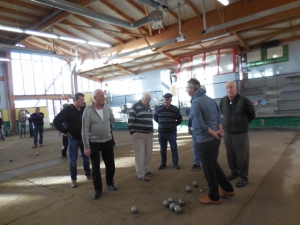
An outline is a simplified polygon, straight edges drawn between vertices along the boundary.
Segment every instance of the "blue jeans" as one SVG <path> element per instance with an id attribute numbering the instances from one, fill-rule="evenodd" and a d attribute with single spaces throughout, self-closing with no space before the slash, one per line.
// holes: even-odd
<path id="1" fill-rule="evenodd" d="M 37 145 L 38 139 L 38 132 L 39 134 L 39 144 L 42 145 L 43 143 L 43 133 L 44 127 L 42 126 L 35 126 L 33 127 L 34 139 L 34 145 Z"/>
<path id="2" fill-rule="evenodd" d="M 77 180 L 77 165 L 78 151 L 78 147 L 80 150 L 82 155 L 83 163 L 83 167 L 85 172 L 85 176 L 87 177 L 91 176 L 91 171 L 90 166 L 89 159 L 84 153 L 84 148 L 82 140 L 80 140 L 70 137 L 68 137 L 69 149 L 70 167 L 71 180 Z"/>
<path id="3" fill-rule="evenodd" d="M 167 159 L 167 151 L 168 143 L 169 141 L 171 149 L 172 155 L 172 159 L 173 165 L 178 165 L 178 157 L 177 140 L 177 130 L 175 130 L 171 132 L 159 132 L 158 135 L 160 147 L 161 159 L 161 163 L 162 165 L 166 165 Z"/>
<path id="4" fill-rule="evenodd" d="M 198 143 L 197 142 L 195 135 L 192 135 L 193 146 L 194 156 L 194 160 L 193 160 L 195 165 L 200 165 L 201 162 L 200 157 L 200 147 Z"/>
<path id="5" fill-rule="evenodd" d="M 20 136 L 21 138 L 23 133 L 24 137 L 26 136 L 26 125 L 21 125 L 20 128 Z"/>
<path id="6" fill-rule="evenodd" d="M 226 176 L 217 161 L 218 156 L 219 152 L 219 148 L 221 141 L 217 139 L 213 139 L 215 140 L 199 143 L 198 144 L 200 148 L 200 156 L 201 158 L 203 171 L 208 184 L 209 190 L 208 194 L 210 199 L 215 201 L 220 199 L 218 198 L 220 198 L 218 186 L 219 185 L 224 191 L 231 192 L 234 190 L 231 184 L 227 179 Z"/>

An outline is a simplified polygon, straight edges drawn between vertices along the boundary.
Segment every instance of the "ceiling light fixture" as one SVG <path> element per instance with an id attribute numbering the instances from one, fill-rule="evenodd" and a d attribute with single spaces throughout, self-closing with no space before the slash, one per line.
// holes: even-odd
<path id="1" fill-rule="evenodd" d="M 20 33 L 24 33 L 25 32 L 21 29 L 13 27 L 3 26 L 5 25 L 0 25 L 0 29 L 2 30 L 14 32 Z"/>
<path id="2" fill-rule="evenodd" d="M 0 61 L 11 61 L 11 59 L 7 58 L 0 58 Z"/>
<path id="3" fill-rule="evenodd" d="M 11 31 L 9 32 L 25 33 L 31 35 L 57 39 L 58 38 L 62 40 L 74 42 L 79 43 L 88 44 L 103 47 L 111 47 L 111 45 L 106 43 L 96 42 L 92 41 L 88 41 L 83 39 L 76 38 L 64 36 L 59 36 L 55 34 L 50 33 L 42 32 L 31 30 L 25 30 L 18 28 L 6 26 L 0 24 L 0 30 Z"/>
<path id="4" fill-rule="evenodd" d="M 220 38 L 229 36 L 230 34 L 231 33 L 227 33 L 217 36 L 205 39 L 201 40 L 201 42 L 206 42 L 215 40 Z"/>
<path id="5" fill-rule="evenodd" d="M 67 41 L 69 41 L 73 42 L 86 44 L 88 42 L 86 40 L 75 38 L 63 36 L 59 36 L 59 39 Z"/>
<path id="6" fill-rule="evenodd" d="M 53 38 L 57 39 L 58 37 L 58 36 L 54 34 L 41 32 L 30 30 L 25 30 L 24 33 L 32 35 L 44 37 L 49 38 Z"/>
<path id="7" fill-rule="evenodd" d="M 225 6 L 227 6 L 229 4 L 230 0 L 218 0 L 219 2 Z"/>

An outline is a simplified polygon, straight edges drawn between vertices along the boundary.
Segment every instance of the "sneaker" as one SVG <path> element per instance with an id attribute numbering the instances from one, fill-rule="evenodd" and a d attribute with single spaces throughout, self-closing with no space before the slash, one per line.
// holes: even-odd
<path id="1" fill-rule="evenodd" d="M 40 147 L 43 147 L 45 145 L 41 144 L 40 143 Z"/>
<path id="2" fill-rule="evenodd" d="M 60 157 L 60 159 L 64 160 L 68 160 L 68 158 L 66 157 Z"/>
<path id="3" fill-rule="evenodd" d="M 165 164 L 161 164 L 158 168 L 160 170 L 164 169 L 166 166 Z"/>
<path id="4" fill-rule="evenodd" d="M 150 181 L 150 177 L 148 176 L 144 176 L 142 177 L 138 177 L 139 180 L 144 181 Z"/>
<path id="5" fill-rule="evenodd" d="M 193 166 L 189 169 L 192 171 L 202 168 L 201 167 L 200 165 L 193 164 Z"/>
<path id="6" fill-rule="evenodd" d="M 246 186 L 248 184 L 248 180 L 246 179 L 240 179 L 236 185 L 237 188 L 238 186 L 238 188 Z"/>
<path id="7" fill-rule="evenodd" d="M 155 175 L 149 171 L 145 174 L 145 176 L 152 177 Z"/>
<path id="8" fill-rule="evenodd" d="M 233 180 L 239 176 L 235 174 L 229 174 L 227 177 L 228 182 L 229 181 Z"/>
<path id="9" fill-rule="evenodd" d="M 92 178 L 91 174 L 90 176 L 87 176 L 87 180 L 91 180 Z"/>
<path id="10" fill-rule="evenodd" d="M 175 164 L 174 167 L 176 170 L 179 170 L 180 168 L 181 167 L 177 164 Z"/>
<path id="11" fill-rule="evenodd" d="M 221 188 L 219 195 L 221 195 L 219 196 L 223 198 L 226 197 L 231 197 L 235 195 L 235 192 L 234 191 L 228 192 L 222 189 Z"/>
<path id="12" fill-rule="evenodd" d="M 215 201 L 210 199 L 207 193 L 205 196 L 199 199 L 199 201 L 201 204 L 208 205 L 216 205 L 220 204 L 220 200 L 215 200 Z"/>
<path id="13" fill-rule="evenodd" d="M 33 146 L 31 147 L 33 148 L 37 148 L 39 146 L 35 145 Z"/>
<path id="14" fill-rule="evenodd" d="M 77 180 L 72 180 L 71 186 L 72 188 L 76 188 L 78 185 L 76 181 Z"/>

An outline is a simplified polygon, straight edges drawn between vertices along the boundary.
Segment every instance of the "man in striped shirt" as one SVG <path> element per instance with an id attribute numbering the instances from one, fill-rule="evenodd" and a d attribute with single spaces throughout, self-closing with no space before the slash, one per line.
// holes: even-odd
<path id="1" fill-rule="evenodd" d="M 128 121 L 128 128 L 132 136 L 133 148 L 134 148 L 136 173 L 139 180 L 145 181 L 149 181 L 153 174 L 149 170 L 153 147 L 153 130 L 152 111 L 150 106 L 151 96 L 150 92 L 144 92 L 141 100 L 133 105 L 130 111 Z"/>
<path id="2" fill-rule="evenodd" d="M 163 97 L 165 102 L 157 108 L 154 115 L 154 119 L 158 124 L 158 135 L 160 146 L 161 159 L 161 163 L 158 169 L 160 170 L 166 167 L 167 157 L 167 150 L 168 142 L 170 143 L 172 155 L 172 160 L 174 168 L 178 170 L 180 168 L 178 164 L 178 160 L 177 137 L 177 126 L 182 123 L 182 116 L 179 109 L 175 106 L 171 104 L 172 100 L 172 94 L 166 93 Z"/>

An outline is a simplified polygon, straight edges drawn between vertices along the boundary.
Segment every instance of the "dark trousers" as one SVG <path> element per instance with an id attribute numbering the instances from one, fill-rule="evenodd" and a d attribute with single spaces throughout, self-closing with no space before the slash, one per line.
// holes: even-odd
<path id="1" fill-rule="evenodd" d="M 30 137 L 33 137 L 34 136 L 33 131 L 33 127 L 32 123 L 29 123 L 29 127 Z"/>
<path id="2" fill-rule="evenodd" d="M 175 131 L 167 132 L 160 132 L 159 131 L 158 136 L 160 147 L 161 159 L 161 163 L 162 165 L 166 165 L 167 161 L 167 153 L 168 141 L 170 144 L 170 146 L 172 154 L 172 161 L 174 165 L 178 165 L 178 157 L 177 138 L 177 130 L 173 130 Z"/>
<path id="3" fill-rule="evenodd" d="M 103 143 L 95 143 L 97 142 L 90 143 L 91 154 L 90 157 L 92 164 L 92 174 L 93 182 L 95 190 L 98 190 L 102 192 L 102 182 L 100 168 L 100 151 L 105 165 L 106 179 L 106 185 L 110 185 L 114 183 L 115 166 L 114 156 L 113 143 L 112 139 L 108 141 Z"/>
<path id="4" fill-rule="evenodd" d="M 67 157 L 68 142 L 68 137 L 63 135 L 62 138 L 62 145 L 63 143 L 62 150 L 62 157 Z"/>
<path id="5" fill-rule="evenodd" d="M 218 183 L 222 189 L 228 192 L 232 192 L 234 190 L 231 184 L 227 179 L 226 176 L 217 161 L 218 156 L 219 152 L 220 140 L 216 139 L 214 139 L 214 140 L 201 143 L 197 143 L 200 145 L 200 156 L 202 164 L 203 171 L 209 187 L 209 192 L 208 194 L 210 199 L 215 201 L 219 200 L 220 196 L 219 194 Z"/>
<path id="6" fill-rule="evenodd" d="M 224 140 L 225 145 L 226 149 L 228 164 L 231 171 L 231 174 L 236 176 L 236 175 L 242 178 L 243 179 L 248 179 L 249 165 L 249 142 L 248 133 L 236 134 L 230 134 L 225 131 Z"/>

